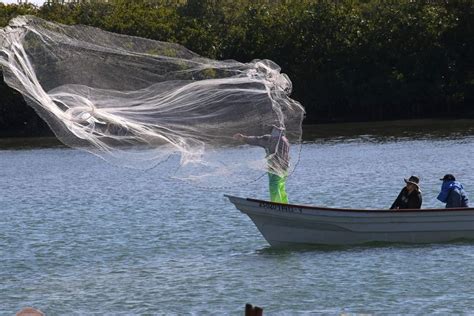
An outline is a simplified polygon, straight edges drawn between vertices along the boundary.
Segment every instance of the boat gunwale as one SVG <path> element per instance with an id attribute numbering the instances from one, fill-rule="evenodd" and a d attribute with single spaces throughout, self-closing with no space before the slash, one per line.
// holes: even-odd
<path id="1" fill-rule="evenodd" d="M 385 213 L 397 214 L 406 213 L 416 213 L 439 212 L 467 211 L 474 211 L 474 207 L 447 208 L 443 208 L 411 209 L 399 209 L 395 210 L 385 209 L 365 209 L 367 210 L 360 209 L 334 208 L 315 206 L 295 204 L 289 204 L 269 201 L 251 198 L 243 198 L 230 195 L 224 195 L 229 198 L 235 198 L 250 201 L 248 202 L 263 203 L 270 204 L 283 207 L 296 207 L 305 209 L 316 210 L 331 211 L 338 212 L 361 213 L 372 213 L 370 212 Z"/>

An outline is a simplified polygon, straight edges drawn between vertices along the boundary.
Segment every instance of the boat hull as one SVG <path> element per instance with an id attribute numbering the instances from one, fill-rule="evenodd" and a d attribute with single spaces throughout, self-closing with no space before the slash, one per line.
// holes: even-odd
<path id="1" fill-rule="evenodd" d="M 270 245 L 275 247 L 298 245 L 351 245 L 375 242 L 406 243 L 432 243 L 445 242 L 460 239 L 474 239 L 474 209 L 470 208 L 456 209 L 436 209 L 395 211 L 385 210 L 365 210 L 335 209 L 311 206 L 282 204 L 259 200 L 227 196 L 234 205 L 242 212 L 247 214 Z"/>

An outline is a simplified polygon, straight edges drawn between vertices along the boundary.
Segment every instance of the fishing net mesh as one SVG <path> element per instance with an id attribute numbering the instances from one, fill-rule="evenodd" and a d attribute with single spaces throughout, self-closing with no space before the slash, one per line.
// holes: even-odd
<path id="1" fill-rule="evenodd" d="M 171 157 L 175 157 L 177 166 L 173 176 L 203 185 L 216 187 L 251 181 L 267 171 L 283 176 L 291 173 L 293 165 L 288 160 L 299 151 L 302 131 L 301 126 L 304 110 L 299 103 L 288 97 L 292 89 L 291 80 L 270 60 L 255 60 L 246 64 L 231 60 L 218 61 L 201 57 L 180 45 L 112 33 L 88 26 L 67 26 L 50 22 L 31 16 L 14 18 L 7 27 L 0 30 L 0 63 L 6 83 L 23 94 L 26 100 L 47 123 L 58 138 L 66 145 L 86 150 L 120 166 L 144 169 L 155 167 Z"/>

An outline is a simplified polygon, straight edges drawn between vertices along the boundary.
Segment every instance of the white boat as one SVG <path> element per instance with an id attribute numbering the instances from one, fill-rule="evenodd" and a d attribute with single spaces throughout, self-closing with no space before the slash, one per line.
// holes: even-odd
<path id="1" fill-rule="evenodd" d="M 267 201 L 226 195 L 236 208 L 250 217 L 269 244 L 276 247 L 298 245 L 350 245 L 374 242 L 416 243 L 433 243 L 450 241 L 460 239 L 474 239 L 474 208 L 433 209 L 384 210 L 342 209 L 313 206 L 275 203 Z"/>

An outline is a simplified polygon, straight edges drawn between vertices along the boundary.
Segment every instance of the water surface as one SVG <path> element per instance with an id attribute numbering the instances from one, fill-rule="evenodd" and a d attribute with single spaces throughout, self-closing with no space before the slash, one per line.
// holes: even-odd
<path id="1" fill-rule="evenodd" d="M 65 148 L 33 148 L 17 150 L 3 148 L 0 155 L 0 315 L 11 315 L 25 306 L 32 305 L 50 315 L 207 314 L 219 313 L 241 315 L 247 302 L 263 307 L 266 314 L 355 313 L 469 313 L 471 308 L 474 243 L 468 242 L 422 245 L 393 244 L 277 250 L 270 248 L 249 219 L 237 210 L 222 196 L 226 193 L 266 199 L 266 178 L 239 188 L 220 190 L 205 190 L 162 176 L 156 171 L 138 171 L 115 167 L 88 153 Z M 297 169 L 287 183 L 291 202 L 337 207 L 382 208 L 391 204 L 404 184 L 403 178 L 415 174 L 420 176 L 424 207 L 443 207 L 436 199 L 440 184 L 439 178 L 446 173 L 454 173 L 474 197 L 474 178 L 471 161 L 474 156 L 474 138 L 468 124 L 462 128 L 400 134 L 382 129 L 384 133 L 362 131 L 349 135 L 324 135 L 308 139 L 303 146 Z M 328 130 L 323 125 L 315 130 Z"/>

